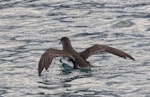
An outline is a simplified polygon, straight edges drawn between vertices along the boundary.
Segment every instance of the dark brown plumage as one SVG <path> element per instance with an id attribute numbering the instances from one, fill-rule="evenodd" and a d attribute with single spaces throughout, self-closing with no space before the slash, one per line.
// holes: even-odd
<path id="1" fill-rule="evenodd" d="M 104 45 L 99 45 L 97 44 L 93 46 L 88 48 L 84 51 L 79 53 L 74 50 L 68 37 L 62 37 L 61 40 L 61 42 L 63 46 L 63 50 L 59 50 L 50 48 L 47 50 L 46 51 L 41 57 L 39 62 L 38 69 L 39 76 L 40 76 L 42 71 L 43 71 L 44 67 L 47 70 L 49 67 L 53 59 L 53 58 L 58 57 L 67 57 L 73 61 L 74 65 L 74 67 L 82 67 L 91 66 L 89 62 L 86 59 L 91 55 L 95 54 L 99 52 L 108 52 L 118 56 L 126 59 L 127 58 L 131 58 L 129 59 L 135 60 L 132 56 L 118 49 Z"/>

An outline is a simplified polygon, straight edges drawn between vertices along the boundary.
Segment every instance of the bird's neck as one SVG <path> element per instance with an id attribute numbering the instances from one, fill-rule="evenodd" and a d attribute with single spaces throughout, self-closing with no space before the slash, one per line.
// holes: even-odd
<path id="1" fill-rule="evenodd" d="M 68 51 L 66 52 L 74 50 L 70 42 L 66 42 L 68 43 L 63 44 L 63 50 Z"/>

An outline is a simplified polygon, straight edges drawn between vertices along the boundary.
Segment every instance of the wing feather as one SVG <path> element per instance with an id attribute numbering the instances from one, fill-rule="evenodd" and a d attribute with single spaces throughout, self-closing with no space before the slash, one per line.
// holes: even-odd
<path id="1" fill-rule="evenodd" d="M 110 53 L 118 56 L 126 59 L 127 57 L 133 60 L 135 60 L 132 56 L 118 49 L 104 45 L 99 45 L 97 44 L 93 46 L 88 48 L 84 51 L 80 53 L 81 56 L 85 59 L 86 59 L 91 55 L 95 54 L 99 52 L 109 52 Z"/>
<path id="2" fill-rule="evenodd" d="M 68 53 L 62 50 L 60 50 L 49 48 L 51 49 L 46 50 L 46 52 L 44 52 L 40 59 L 38 66 L 38 73 L 40 77 L 42 71 L 43 71 L 44 68 L 47 70 L 49 67 L 53 59 L 53 58 L 58 57 L 62 57 L 60 56 L 64 57 L 68 57 L 74 60 L 74 58 Z"/>

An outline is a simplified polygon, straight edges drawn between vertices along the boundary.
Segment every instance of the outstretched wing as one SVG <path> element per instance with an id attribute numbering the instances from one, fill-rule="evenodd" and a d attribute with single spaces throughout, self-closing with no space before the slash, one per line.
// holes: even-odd
<path id="1" fill-rule="evenodd" d="M 46 52 L 43 52 L 45 53 L 41 56 L 38 67 L 38 71 L 39 77 L 44 68 L 47 70 L 49 67 L 53 59 L 53 58 L 58 57 L 62 57 L 60 56 L 66 57 L 70 57 L 68 58 L 74 59 L 71 55 L 66 52 L 62 50 L 60 50 L 49 48 L 51 49 L 46 50 Z"/>
<path id="2" fill-rule="evenodd" d="M 126 59 L 127 58 L 131 58 L 129 59 L 135 60 L 132 56 L 118 49 L 111 47 L 103 45 L 99 45 L 97 44 L 93 46 L 88 48 L 84 51 L 80 53 L 81 56 L 85 59 L 86 59 L 91 55 L 95 54 L 99 52 L 108 52 L 112 54 L 116 55 L 120 57 L 122 57 Z"/>

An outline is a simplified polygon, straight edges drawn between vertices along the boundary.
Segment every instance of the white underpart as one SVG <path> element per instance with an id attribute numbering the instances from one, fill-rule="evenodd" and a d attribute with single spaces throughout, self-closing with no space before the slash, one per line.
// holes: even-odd
<path id="1" fill-rule="evenodd" d="M 74 68 L 74 63 L 73 65 L 72 61 L 68 60 L 68 58 L 64 58 L 64 57 L 60 59 L 60 62 L 67 65 L 72 68 Z"/>

